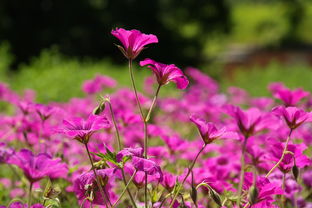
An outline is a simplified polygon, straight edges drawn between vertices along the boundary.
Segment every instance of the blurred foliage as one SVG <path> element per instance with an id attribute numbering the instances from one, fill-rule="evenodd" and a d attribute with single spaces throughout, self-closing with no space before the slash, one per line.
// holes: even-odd
<path id="1" fill-rule="evenodd" d="M 286 86 L 294 89 L 299 87 L 303 88 L 308 91 L 312 92 L 311 78 L 312 76 L 312 67 L 301 64 L 295 65 L 289 65 L 287 66 L 272 62 L 271 64 L 265 67 L 243 68 L 237 69 L 235 75 L 233 79 L 223 79 L 221 83 L 224 90 L 230 86 L 234 86 L 242 88 L 246 90 L 253 96 L 266 96 L 271 95 L 267 87 L 269 83 L 276 82 L 283 82 Z"/>
<path id="2" fill-rule="evenodd" d="M 35 55 L 39 55 L 42 49 L 57 45 L 61 53 L 71 56 L 100 58 L 107 57 L 114 58 L 120 61 L 120 57 L 116 55 L 119 51 L 112 44 L 119 41 L 109 34 L 114 27 L 124 27 L 128 29 L 136 28 L 146 33 L 152 33 L 158 35 L 160 42 L 157 47 L 151 46 L 154 50 L 148 50 L 143 54 L 163 62 L 171 63 L 176 62 L 182 64 L 195 64 L 201 60 L 205 41 L 210 33 L 225 32 L 229 31 L 229 7 L 224 0 L 161 0 L 157 1 L 135 0 L 32 0 L 26 1 L 14 0 L 0 0 L 0 41 L 7 40 L 12 47 L 12 51 L 16 58 L 15 63 L 25 62 Z"/>
<path id="3" fill-rule="evenodd" d="M 312 6 L 311 1 L 287 0 L 277 0 L 273 1 L 268 1 L 242 2 L 238 4 L 234 4 L 233 6 L 231 19 L 233 23 L 233 27 L 232 34 L 229 41 L 236 43 L 245 43 L 262 45 L 283 46 L 292 45 L 302 43 L 311 44 L 312 42 L 311 30 L 312 24 Z"/>
<path id="4" fill-rule="evenodd" d="M 11 71 L 7 71 L 7 75 L 5 81 L 8 81 L 11 87 L 21 93 L 26 89 L 33 89 L 38 95 L 38 102 L 59 101 L 65 101 L 73 97 L 83 97 L 82 85 L 85 80 L 94 78 L 96 74 L 104 74 L 118 80 L 119 87 L 128 86 L 128 76 L 120 75 L 129 73 L 125 64 L 125 66 L 114 65 L 105 60 L 96 62 L 88 60 L 78 61 L 77 59 L 67 58 L 61 55 L 54 49 L 50 50 L 44 50 L 38 58 L 33 58 L 30 64 L 20 65 L 18 72 L 12 73 Z M 144 72 L 139 71 L 137 73 L 140 78 Z M 108 93 L 111 91 L 103 92 L 104 93 Z"/>
<path id="5" fill-rule="evenodd" d="M 91 60 L 85 60 L 81 61 L 71 58 L 67 58 L 59 54 L 56 49 L 46 50 L 41 53 L 37 58 L 32 59 L 31 63 L 26 65 L 21 65 L 18 71 L 13 74 L 4 64 L 9 62 L 1 61 L 1 57 L 11 57 L 8 52 L 7 45 L 3 45 L 0 49 L 0 72 L 1 76 L 0 80 L 8 83 L 12 89 L 21 93 L 26 89 L 33 89 L 37 94 L 37 102 L 66 101 L 73 97 L 80 97 L 84 96 L 81 87 L 82 83 L 87 79 L 91 79 L 97 74 L 101 74 L 109 76 L 117 80 L 119 87 L 131 87 L 127 66 L 122 66 L 116 65 L 104 60 L 95 62 Z M 226 74 L 217 74 L 221 71 L 222 65 L 215 65 L 208 67 L 203 67 L 202 69 L 218 80 L 224 92 L 228 86 L 237 86 L 245 89 L 254 96 L 264 96 L 270 94 L 266 87 L 269 83 L 278 81 L 283 82 L 290 88 L 302 87 L 306 90 L 312 91 L 311 79 L 312 75 L 312 67 L 301 64 L 285 66 L 278 63 L 272 63 L 266 67 L 241 68 L 236 70 L 233 79 L 229 79 Z M 144 83 L 144 78 L 152 75 L 152 72 L 146 68 L 139 67 L 134 64 L 135 76 L 140 91 Z M 170 84 L 161 90 L 161 96 L 170 96 L 177 92 L 174 84 Z M 101 94 L 110 93 L 110 90 L 106 90 Z"/>

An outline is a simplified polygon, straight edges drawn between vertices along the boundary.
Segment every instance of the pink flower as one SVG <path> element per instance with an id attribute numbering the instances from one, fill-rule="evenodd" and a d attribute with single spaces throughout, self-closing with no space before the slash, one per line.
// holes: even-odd
<path id="1" fill-rule="evenodd" d="M 205 144 L 209 144 L 213 142 L 215 140 L 225 135 L 226 131 L 226 129 L 224 128 L 218 130 L 213 123 L 209 122 L 206 122 L 205 120 L 195 117 L 197 116 L 192 116 L 191 115 L 190 120 L 197 125 L 199 131 L 202 138 L 205 143 Z"/>
<path id="2" fill-rule="evenodd" d="M 48 154 L 42 153 L 35 155 L 29 150 L 25 149 L 23 149 L 18 152 L 12 156 L 10 158 L 8 162 L 9 164 L 13 164 L 17 166 L 22 169 L 25 175 L 28 179 L 31 182 L 35 182 L 47 176 L 51 178 L 61 178 L 66 177 L 68 170 L 66 163 L 62 163 L 60 158 L 56 159 L 53 160 Z"/>
<path id="3" fill-rule="evenodd" d="M 144 59 L 146 60 L 140 62 L 140 66 L 143 66 L 148 65 L 148 69 L 149 68 L 153 71 L 156 76 L 158 84 L 162 86 L 168 84 L 169 82 L 173 82 L 176 83 L 177 87 L 180 89 L 184 89 L 188 86 L 189 82 L 187 78 L 183 73 L 182 70 L 177 67 L 173 64 L 168 65 L 157 62 L 151 59 Z"/>
<path id="4" fill-rule="evenodd" d="M 124 149 L 117 153 L 116 158 L 117 162 L 121 162 L 124 157 L 133 157 L 131 156 L 142 157 L 143 155 L 143 148 L 124 148 Z"/>
<path id="5" fill-rule="evenodd" d="M 82 143 L 86 144 L 89 140 L 93 133 L 103 128 L 107 128 L 110 126 L 110 122 L 108 120 L 105 116 L 100 116 L 90 115 L 87 120 L 82 119 L 77 117 L 70 120 L 63 120 L 64 129 L 60 130 L 57 132 L 62 133 L 77 140 Z"/>
<path id="6" fill-rule="evenodd" d="M 133 156 L 132 159 L 132 164 L 137 171 L 142 171 L 147 173 L 147 175 L 151 175 L 156 177 L 159 178 L 160 183 L 163 179 L 163 175 L 160 166 L 155 163 L 155 162 L 148 159 L 146 159 L 139 157 Z"/>
<path id="7" fill-rule="evenodd" d="M 286 106 L 293 106 L 297 104 L 302 98 L 306 97 L 311 93 L 304 91 L 304 90 L 300 88 L 293 90 L 291 90 L 286 87 L 281 83 L 274 83 L 269 86 L 269 87 L 272 92 L 274 97 L 283 101 Z"/>
<path id="8" fill-rule="evenodd" d="M 294 153 L 292 154 L 285 154 L 285 155 L 282 161 L 279 165 L 279 169 L 283 172 L 286 173 L 290 171 L 292 167 L 296 164 L 297 168 L 302 168 L 310 165 L 311 161 L 307 156 L 303 154 L 303 152 L 307 147 L 303 144 L 289 144 L 287 147 L 287 151 Z M 270 160 L 278 162 L 281 157 L 283 150 L 283 146 L 281 143 L 277 143 L 273 145 L 271 149 L 272 153 L 272 159 Z"/>
<path id="9" fill-rule="evenodd" d="M 85 202 L 83 207 L 88 207 L 90 206 L 90 202 L 92 202 L 92 204 L 103 205 L 104 203 L 104 199 L 103 199 L 97 184 L 96 182 L 96 178 L 93 172 L 94 171 L 88 172 L 81 175 L 75 180 L 74 185 L 74 191 L 78 199 L 82 204 L 85 199 L 89 199 Z M 108 197 L 109 197 L 111 201 L 116 198 L 116 196 L 112 191 L 112 178 L 114 175 L 114 169 L 112 168 L 109 168 L 105 169 L 97 170 L 97 174 L 99 178 L 100 178 L 102 183 L 102 187 L 107 194 L 108 192 Z M 107 200 L 106 198 L 105 201 Z"/>
<path id="10" fill-rule="evenodd" d="M 104 88 L 111 88 L 115 87 L 117 83 L 116 82 L 115 80 L 109 77 L 101 75 L 97 75 L 94 79 L 90 80 L 86 80 L 83 84 L 83 91 L 88 94 L 93 94 L 101 92 Z"/>
<path id="11" fill-rule="evenodd" d="M 259 109 L 255 108 L 251 108 L 245 111 L 241 110 L 239 107 L 230 105 L 226 109 L 229 115 L 231 115 L 236 121 L 238 127 L 240 131 L 245 137 L 249 137 L 256 133 L 257 132 L 265 128 L 272 127 L 273 127 L 273 123 L 275 122 L 269 114 L 267 115 L 261 112 Z"/>
<path id="12" fill-rule="evenodd" d="M 308 113 L 303 110 L 296 107 L 291 107 L 277 106 L 279 107 L 275 107 L 272 111 L 274 114 L 280 117 L 283 117 L 287 124 L 290 129 L 294 129 L 298 127 L 305 122 L 311 122 L 312 120 L 312 113 L 310 112 Z"/>
<path id="13" fill-rule="evenodd" d="M 20 202 L 15 202 L 11 204 L 10 205 L 8 208 L 28 208 L 28 205 L 27 204 L 23 204 Z M 31 206 L 29 207 L 31 208 L 44 208 L 44 206 L 40 204 L 35 204 Z"/>
<path id="14" fill-rule="evenodd" d="M 42 104 L 35 104 L 34 107 L 36 111 L 40 117 L 43 121 L 47 120 L 52 114 L 55 110 L 55 108 L 51 106 L 47 106 Z"/>
<path id="15" fill-rule="evenodd" d="M 275 201 L 274 198 L 277 195 L 281 195 L 283 194 L 283 190 L 281 189 L 279 185 L 271 182 L 266 178 L 259 176 L 258 175 L 256 182 L 256 186 L 258 190 L 258 195 L 256 199 L 255 200 L 255 204 L 252 205 L 252 207 L 258 207 L 256 208 L 267 207 L 274 207 L 273 202 Z M 245 175 L 244 185 L 244 189 L 248 189 L 252 186 L 253 182 L 253 177 L 255 177 L 252 173 L 246 172 Z"/>
<path id="16" fill-rule="evenodd" d="M 175 176 L 168 172 L 165 172 L 163 176 L 163 181 L 161 182 L 162 186 L 168 190 L 168 192 L 171 192 L 173 189 L 176 183 L 176 176 Z"/>
<path id="17" fill-rule="evenodd" d="M 5 143 L 0 142 L 0 164 L 2 163 L 6 163 L 9 159 L 14 153 L 14 149 L 6 146 Z"/>
<path id="18" fill-rule="evenodd" d="M 115 28 L 117 29 L 111 31 L 112 36 L 113 35 L 120 40 L 123 46 L 124 47 L 117 45 L 118 49 L 119 48 L 126 58 L 131 59 L 135 59 L 145 47 L 143 46 L 145 46 L 152 43 L 158 43 L 158 40 L 156 36 L 152 34 L 144 34 L 137 30 L 126 30 L 122 28 Z"/>

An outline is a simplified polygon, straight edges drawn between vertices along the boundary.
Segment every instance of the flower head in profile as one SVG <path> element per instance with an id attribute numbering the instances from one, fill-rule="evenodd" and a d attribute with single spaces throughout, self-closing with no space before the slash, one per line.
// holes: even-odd
<path id="1" fill-rule="evenodd" d="M 46 120 L 54 113 L 55 109 L 54 107 L 41 104 L 35 104 L 34 107 L 36 111 L 40 117 L 44 122 Z"/>
<path id="2" fill-rule="evenodd" d="M 178 89 L 184 89 L 188 86 L 189 82 L 187 78 L 183 73 L 181 69 L 180 69 L 173 64 L 168 65 L 157 62 L 151 59 L 146 59 L 140 62 L 140 66 L 144 66 L 148 65 L 148 69 L 149 68 L 153 71 L 156 76 L 158 84 L 162 86 L 167 84 L 170 82 L 172 82 L 176 83 Z"/>
<path id="3" fill-rule="evenodd" d="M 261 112 L 258 108 L 250 108 L 247 110 L 241 110 L 239 107 L 230 105 L 226 108 L 228 114 L 234 118 L 236 122 L 240 132 L 246 137 L 249 137 L 253 135 L 261 130 L 265 128 L 273 128 L 275 123 L 274 117 L 269 114 L 265 114 Z"/>
<path id="4" fill-rule="evenodd" d="M 151 175 L 157 177 L 159 180 L 159 182 L 162 182 L 163 178 L 163 174 L 161 170 L 160 166 L 153 161 L 148 159 L 146 159 L 139 157 L 133 156 L 132 159 L 132 164 L 134 168 L 138 171 L 142 171 L 146 173 L 147 175 Z"/>
<path id="5" fill-rule="evenodd" d="M 158 43 L 158 40 L 156 36 L 152 34 L 146 34 L 142 33 L 138 30 L 126 30 L 122 28 L 115 28 L 117 29 L 111 31 L 112 35 L 119 39 L 122 44 L 122 46 L 117 45 L 117 46 L 121 51 L 127 59 L 131 59 L 132 60 L 136 58 L 145 47 L 147 45 L 153 43 Z"/>
<path id="6" fill-rule="evenodd" d="M 272 111 L 274 114 L 280 117 L 284 118 L 285 121 L 290 129 L 294 129 L 298 127 L 302 124 L 306 122 L 311 122 L 312 120 L 312 113 L 310 112 L 306 112 L 303 110 L 296 107 L 291 107 L 277 106 L 279 107 L 275 107 Z"/>
<path id="7" fill-rule="evenodd" d="M 63 122 L 64 128 L 57 132 L 62 133 L 66 135 L 75 139 L 84 144 L 87 144 L 92 134 L 99 130 L 103 128 L 107 128 L 110 126 L 110 122 L 108 120 L 105 116 L 102 116 L 90 115 L 87 120 L 85 120 L 81 118 L 76 117 L 71 119 L 72 120 L 63 120 Z"/>
<path id="8" fill-rule="evenodd" d="M 287 106 L 293 106 L 297 104 L 300 100 L 308 96 L 311 93 L 304 91 L 304 90 L 300 88 L 293 90 L 291 90 L 286 87 L 281 83 L 272 83 L 269 87 L 269 88 L 272 92 L 274 97 L 283 101 L 286 107 Z"/>
<path id="9" fill-rule="evenodd" d="M 27 149 L 23 149 L 11 156 L 9 160 L 8 161 L 9 164 L 13 164 L 17 166 L 23 170 L 24 174 L 30 182 L 35 182 L 47 176 L 51 178 L 62 178 L 66 177 L 68 170 L 67 166 L 64 162 L 63 164 L 60 158 L 54 159 L 51 158 L 48 154 L 42 153 L 35 155 L 29 150 Z"/>
<path id="10" fill-rule="evenodd" d="M 195 116 L 191 116 L 190 119 L 193 123 L 195 123 L 205 144 L 209 144 L 213 142 L 215 140 L 223 136 L 225 136 L 226 130 L 225 128 L 220 129 L 218 130 L 213 123 L 209 122 L 207 122 L 204 120 Z"/>

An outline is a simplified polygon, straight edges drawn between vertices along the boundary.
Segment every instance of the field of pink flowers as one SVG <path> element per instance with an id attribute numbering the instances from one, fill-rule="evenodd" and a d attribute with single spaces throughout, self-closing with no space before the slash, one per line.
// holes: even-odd
<path id="1" fill-rule="evenodd" d="M 152 208 L 169 207 L 181 208 L 228 207 L 245 208 L 286 207 L 307 208 L 312 207 L 312 170 L 311 166 L 312 120 L 312 96 L 301 88 L 291 90 L 281 83 L 272 83 L 268 87 L 273 97 L 251 97 L 242 89 L 231 87 L 227 93 L 221 93 L 217 82 L 197 69 L 189 68 L 183 71 L 173 64 L 167 65 L 148 59 L 140 61 L 140 69 L 133 67 L 138 55 L 146 50 L 146 45 L 158 43 L 157 36 L 144 34 L 137 30 L 126 30 L 117 28 L 111 32 L 121 44 L 116 45 L 129 64 L 129 81 L 132 85 L 132 89 L 118 87 L 118 83 L 110 77 L 99 75 L 92 80 L 85 81 L 81 89 L 87 94 L 84 98 L 73 98 L 66 103 L 37 104 L 31 91 L 25 92 L 23 96 L 17 94 L 5 84 L 0 84 L 0 100 L 10 106 L 9 112 L 1 112 L 0 121 L 0 207 L 18 208 L 67 207 L 122 207 Z M 135 70 L 151 70 L 151 77 L 146 78 L 143 93 L 136 89 Z M 172 82 L 175 84 L 178 92 L 174 97 L 159 96 L 159 92 Z M 104 91 L 111 87 L 115 92 L 108 95 Z"/>

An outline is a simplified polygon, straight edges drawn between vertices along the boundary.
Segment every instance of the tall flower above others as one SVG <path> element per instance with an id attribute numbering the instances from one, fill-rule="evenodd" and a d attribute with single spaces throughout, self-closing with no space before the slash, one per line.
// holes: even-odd
<path id="1" fill-rule="evenodd" d="M 225 128 L 220 129 L 218 130 L 213 123 L 204 121 L 203 119 L 198 118 L 194 116 L 191 116 L 190 119 L 192 122 L 196 124 L 199 130 L 200 134 L 202 138 L 206 145 L 207 144 L 211 143 L 215 140 L 223 136 L 225 136 L 226 130 Z"/>
<path id="2" fill-rule="evenodd" d="M 144 34 L 137 30 L 126 30 L 122 28 L 117 28 L 110 33 L 120 40 L 123 46 L 121 46 L 117 45 L 117 46 L 121 51 L 127 59 L 131 59 L 132 60 L 136 58 L 145 47 L 147 45 L 153 43 L 158 43 L 158 40 L 156 36 L 152 34 Z"/>
<path id="3" fill-rule="evenodd" d="M 29 150 L 25 149 L 23 149 L 11 156 L 8 162 L 9 164 L 13 164 L 17 166 L 22 169 L 25 175 L 31 183 L 35 182 L 47 176 L 51 178 L 62 178 L 66 177 L 68 170 L 66 163 L 62 163 L 60 158 L 54 159 L 51 158 L 48 154 L 42 153 L 35 155 Z"/>
<path id="4" fill-rule="evenodd" d="M 105 116 L 100 116 L 90 115 L 87 120 L 85 120 L 81 118 L 73 118 L 70 120 L 63 120 L 64 128 L 64 129 L 59 130 L 59 133 L 67 134 L 66 135 L 75 139 L 84 144 L 87 144 L 91 136 L 94 132 L 103 128 L 107 128 L 111 125 L 110 124 L 108 120 Z"/>
<path id="5" fill-rule="evenodd" d="M 140 62 L 140 66 L 143 66 L 148 65 L 148 69 L 149 67 L 154 73 L 156 75 L 157 81 L 160 86 L 168 84 L 169 82 L 173 82 L 176 83 L 177 87 L 180 89 L 184 89 L 188 86 L 189 82 L 187 78 L 183 73 L 182 70 L 177 67 L 173 64 L 168 65 L 157 62 L 151 59 L 144 59 L 146 60 Z"/>

